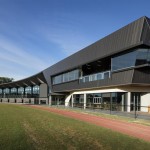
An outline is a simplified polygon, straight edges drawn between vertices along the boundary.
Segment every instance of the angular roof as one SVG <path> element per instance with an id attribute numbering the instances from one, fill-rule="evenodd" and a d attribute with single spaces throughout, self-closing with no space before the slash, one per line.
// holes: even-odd
<path id="1" fill-rule="evenodd" d="M 149 46 L 150 46 L 150 19 L 144 16 L 133 22 L 127 25 L 111 34 L 98 41 L 83 49 L 70 56 L 55 64 L 47 69 L 43 71 L 44 75 L 46 78 L 49 85 L 51 84 L 49 78 L 47 78 L 51 75 L 54 75 L 70 69 L 72 69 L 82 65 L 105 57 L 110 56 L 116 53 L 124 51 L 139 45 L 145 44 Z"/>

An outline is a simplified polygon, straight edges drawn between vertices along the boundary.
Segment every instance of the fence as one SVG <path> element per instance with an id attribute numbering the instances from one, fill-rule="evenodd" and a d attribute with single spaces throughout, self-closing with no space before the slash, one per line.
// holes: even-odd
<path id="1" fill-rule="evenodd" d="M 77 109 L 92 111 L 106 114 L 115 115 L 123 116 L 127 117 L 131 117 L 137 119 L 137 118 L 142 119 L 150 120 L 150 106 L 146 106 L 132 105 L 127 105 L 113 104 L 109 103 L 111 104 L 94 104 L 76 103 L 72 103 L 74 104 L 69 104 L 68 108 Z M 65 107 L 65 103 L 61 103 L 55 102 L 53 100 L 52 105 L 52 106 L 63 107 Z"/>

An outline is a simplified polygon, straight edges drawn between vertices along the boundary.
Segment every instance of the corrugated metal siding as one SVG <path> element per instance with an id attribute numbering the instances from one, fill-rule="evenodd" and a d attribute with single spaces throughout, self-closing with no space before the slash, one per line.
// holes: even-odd
<path id="1" fill-rule="evenodd" d="M 54 75 L 62 72 L 67 70 L 75 68 L 81 65 L 95 60 L 115 53 L 120 52 L 128 48 L 140 43 L 141 42 L 140 39 L 144 21 L 145 19 L 145 17 L 143 17 L 139 19 L 126 26 L 115 32 L 102 39 L 91 45 L 76 53 L 52 66 L 44 71 L 44 75 L 47 80 L 50 86 L 51 83 L 49 79 L 50 75 Z"/>
<path id="2" fill-rule="evenodd" d="M 128 70 L 126 71 L 115 73 L 112 74 L 111 78 L 102 80 L 95 81 L 83 83 L 79 83 L 79 81 L 78 80 L 71 82 L 55 85 L 53 87 L 53 92 L 61 92 L 77 90 L 83 89 L 81 90 L 86 89 L 101 88 L 105 86 L 111 86 L 120 85 L 131 84 L 132 80 L 133 72 L 133 70 Z"/>
<path id="3" fill-rule="evenodd" d="M 141 36 L 141 40 L 145 42 L 143 43 L 145 43 L 150 46 L 150 20 L 147 18 L 146 17 L 144 23 L 143 27 L 143 31 Z"/>

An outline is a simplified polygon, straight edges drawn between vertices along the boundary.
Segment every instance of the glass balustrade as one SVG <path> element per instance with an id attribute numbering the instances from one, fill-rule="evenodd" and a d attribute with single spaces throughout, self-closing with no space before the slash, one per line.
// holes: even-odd
<path id="1" fill-rule="evenodd" d="M 104 71 L 106 72 L 102 72 L 94 74 L 93 74 L 86 76 L 84 76 L 79 79 L 80 83 L 89 82 L 98 80 L 102 80 L 105 79 L 110 78 L 110 71 Z"/>

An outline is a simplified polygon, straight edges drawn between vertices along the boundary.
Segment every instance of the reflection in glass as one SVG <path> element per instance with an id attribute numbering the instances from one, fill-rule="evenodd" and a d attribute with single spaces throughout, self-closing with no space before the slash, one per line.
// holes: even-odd
<path id="1" fill-rule="evenodd" d="M 128 52 L 128 53 L 117 56 L 112 58 L 112 71 L 118 70 L 122 69 L 136 66 L 145 64 L 149 62 L 149 57 L 150 59 L 149 54 L 150 56 L 149 52 L 150 53 L 149 49 L 138 49 L 131 52 Z"/>

